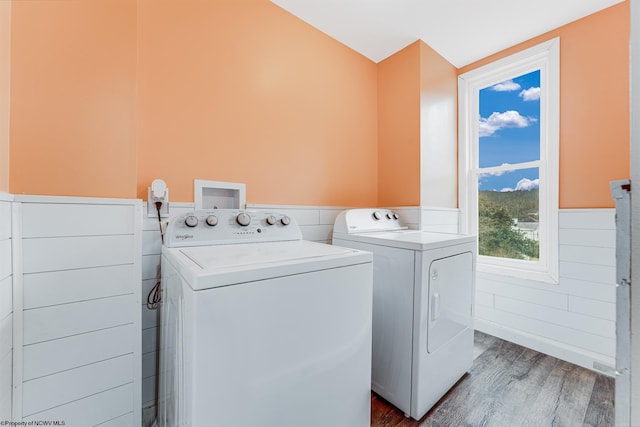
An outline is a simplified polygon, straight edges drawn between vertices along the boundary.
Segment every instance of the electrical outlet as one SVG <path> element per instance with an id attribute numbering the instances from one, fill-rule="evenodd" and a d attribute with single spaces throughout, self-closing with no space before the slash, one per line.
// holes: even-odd
<path id="1" fill-rule="evenodd" d="M 157 218 L 158 214 L 155 202 L 157 199 L 153 197 L 152 190 L 150 186 L 148 189 L 147 207 L 147 211 L 148 217 Z M 160 214 L 161 218 L 169 218 L 169 191 L 167 188 L 165 191 L 165 195 L 162 201 L 162 205 L 160 210 Z"/>

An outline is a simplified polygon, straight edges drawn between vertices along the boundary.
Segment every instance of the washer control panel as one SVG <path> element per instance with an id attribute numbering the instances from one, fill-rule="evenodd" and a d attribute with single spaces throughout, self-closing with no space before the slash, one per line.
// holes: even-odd
<path id="1" fill-rule="evenodd" d="M 391 210 L 382 208 L 372 208 L 370 209 L 352 209 L 341 212 L 336 218 L 334 225 L 334 233 L 342 233 L 346 234 L 379 231 L 390 231 L 407 229 L 400 217 L 399 214 Z"/>
<path id="2" fill-rule="evenodd" d="M 171 218 L 165 233 L 165 247 L 181 247 L 239 243 L 285 241 L 302 239 L 301 231 L 294 219 L 284 213 L 264 210 L 213 209 L 215 210 L 199 210 L 182 214 Z"/>

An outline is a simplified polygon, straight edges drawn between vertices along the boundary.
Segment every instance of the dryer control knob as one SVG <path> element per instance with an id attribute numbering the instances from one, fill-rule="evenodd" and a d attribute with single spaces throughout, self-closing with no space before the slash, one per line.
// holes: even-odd
<path id="1" fill-rule="evenodd" d="M 184 221 L 186 226 L 191 227 L 196 227 L 198 224 L 198 219 L 197 217 L 193 215 L 190 215 L 186 217 Z"/>
<path id="2" fill-rule="evenodd" d="M 380 220 L 382 218 L 382 214 L 378 211 L 374 211 L 372 215 L 375 221 L 376 220 Z"/>
<path id="3" fill-rule="evenodd" d="M 281 224 L 286 226 L 290 224 L 290 218 L 287 216 L 283 216 L 281 219 Z"/>
<path id="4" fill-rule="evenodd" d="M 206 219 L 206 224 L 210 226 L 216 226 L 218 223 L 218 218 L 214 215 L 209 215 Z"/>
<path id="5" fill-rule="evenodd" d="M 238 216 L 236 218 L 237 223 L 242 226 L 248 226 L 251 222 L 251 218 L 248 214 L 243 212 L 243 213 L 238 214 Z"/>
<path id="6" fill-rule="evenodd" d="M 397 220 L 399 219 L 399 215 L 397 213 L 393 213 L 393 217 L 396 221 Z"/>
<path id="7" fill-rule="evenodd" d="M 269 215 L 266 219 L 267 224 L 270 225 L 274 225 L 277 221 L 276 217 L 272 215 Z"/>
<path id="8" fill-rule="evenodd" d="M 387 219 L 392 219 L 392 215 L 389 213 L 387 213 L 386 216 Z"/>

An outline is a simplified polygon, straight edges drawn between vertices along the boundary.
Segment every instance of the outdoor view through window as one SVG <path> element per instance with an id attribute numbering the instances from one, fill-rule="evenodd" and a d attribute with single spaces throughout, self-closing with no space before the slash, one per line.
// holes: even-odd
<path id="1" fill-rule="evenodd" d="M 539 240 L 540 134 L 540 71 L 537 70 L 480 90 L 479 97 L 478 192 L 478 223 L 479 255 L 536 261 L 539 257 Z"/>

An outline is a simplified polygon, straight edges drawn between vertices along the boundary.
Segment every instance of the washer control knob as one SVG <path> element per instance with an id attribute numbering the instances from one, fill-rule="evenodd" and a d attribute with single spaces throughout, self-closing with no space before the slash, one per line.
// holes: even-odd
<path id="1" fill-rule="evenodd" d="M 372 215 L 375 221 L 376 220 L 380 220 L 382 218 L 382 214 L 378 211 L 374 211 Z"/>
<path id="2" fill-rule="evenodd" d="M 242 226 L 248 226 L 251 222 L 251 218 L 247 213 L 241 212 L 243 213 L 238 214 L 236 218 L 237 223 Z"/>
<path id="3" fill-rule="evenodd" d="M 218 223 L 218 218 L 214 215 L 209 215 L 206 219 L 206 224 L 210 226 L 216 226 Z"/>
<path id="4" fill-rule="evenodd" d="M 399 215 L 397 213 L 393 213 L 393 217 L 396 221 L 397 220 L 399 219 Z"/>
<path id="5" fill-rule="evenodd" d="M 275 216 L 271 215 L 269 215 L 266 219 L 267 224 L 269 225 L 273 225 L 277 222 L 277 218 Z"/>
<path id="6" fill-rule="evenodd" d="M 290 223 L 291 222 L 289 217 L 287 216 L 283 216 L 281 219 L 281 224 L 285 226 L 289 225 Z"/>
<path id="7" fill-rule="evenodd" d="M 198 219 L 196 216 L 192 215 L 188 215 L 185 219 L 184 222 L 186 226 L 191 227 L 196 227 L 198 224 Z"/>

